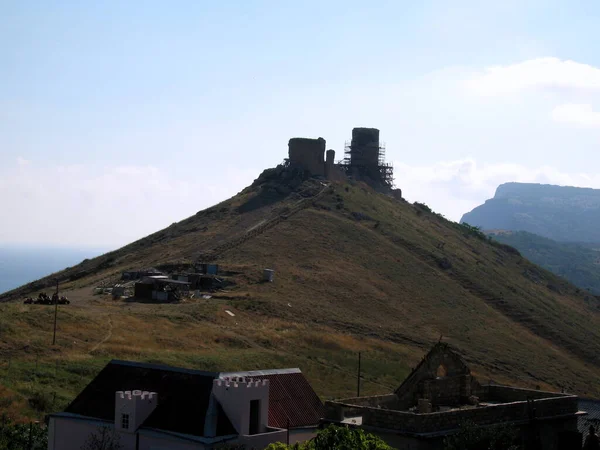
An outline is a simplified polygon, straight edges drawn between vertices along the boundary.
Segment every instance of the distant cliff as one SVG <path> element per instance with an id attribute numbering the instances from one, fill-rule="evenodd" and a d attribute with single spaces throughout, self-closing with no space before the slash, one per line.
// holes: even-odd
<path id="1" fill-rule="evenodd" d="M 461 221 L 488 230 L 498 229 L 516 231 L 526 231 L 558 241 L 567 242 L 575 242 L 600 243 L 600 190 L 585 188 L 566 187 L 550 185 L 515 183 L 506 183 L 498 187 L 494 197 L 463 216 Z"/>

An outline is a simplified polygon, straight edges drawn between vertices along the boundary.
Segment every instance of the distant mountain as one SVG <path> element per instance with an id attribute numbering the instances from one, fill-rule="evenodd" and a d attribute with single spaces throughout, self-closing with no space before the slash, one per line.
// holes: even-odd
<path id="1" fill-rule="evenodd" d="M 507 183 L 499 186 L 494 197 L 463 216 L 461 222 L 480 227 L 484 230 L 498 229 L 516 231 L 525 231 L 558 241 L 567 242 L 585 242 L 589 243 L 600 242 L 600 190 L 585 188 L 566 187 L 550 185 L 515 183 Z"/>
<path id="2" fill-rule="evenodd" d="M 81 262 L 84 258 L 91 258 L 103 254 L 101 250 L 20 246 L 6 246 L 0 246 L 0 294 L 23 285 L 41 277 L 58 271 Z"/>
<path id="3" fill-rule="evenodd" d="M 600 295 L 600 245 L 569 243 L 562 243 L 527 232 L 513 232 L 495 231 L 490 233 L 494 239 L 518 249 L 522 255 L 531 261 L 570 281 L 584 290 L 588 290 L 596 295 Z"/>

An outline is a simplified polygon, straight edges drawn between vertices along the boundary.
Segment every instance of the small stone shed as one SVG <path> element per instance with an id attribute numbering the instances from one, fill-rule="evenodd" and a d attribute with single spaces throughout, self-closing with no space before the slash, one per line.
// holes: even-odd
<path id="1" fill-rule="evenodd" d="M 518 428 L 523 444 L 534 445 L 541 450 L 581 449 L 581 436 L 577 428 L 578 418 L 586 414 L 578 409 L 578 397 L 574 395 L 496 385 L 481 385 L 475 378 L 461 356 L 446 343 L 437 343 L 394 393 L 379 396 L 351 398 L 326 402 L 325 422 L 361 427 L 380 436 L 393 447 L 402 450 L 442 450 L 444 438 L 458 431 L 461 423 L 469 421 L 481 427 L 499 424 L 511 424 Z"/>

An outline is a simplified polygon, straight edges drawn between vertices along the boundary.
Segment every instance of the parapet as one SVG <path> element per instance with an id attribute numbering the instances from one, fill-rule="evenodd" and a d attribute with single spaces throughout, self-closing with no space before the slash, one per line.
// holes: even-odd
<path id="1" fill-rule="evenodd" d="M 216 379 L 212 382 L 214 387 L 237 388 L 252 388 L 269 387 L 269 379 L 256 380 L 251 378 L 237 377 L 229 378 L 231 377 L 225 377 L 223 378 Z"/>
<path id="2" fill-rule="evenodd" d="M 159 395 L 155 392 L 144 391 L 138 390 L 131 391 L 116 391 L 116 398 L 126 400 L 135 400 L 133 401 L 142 400 L 153 400 Z"/>

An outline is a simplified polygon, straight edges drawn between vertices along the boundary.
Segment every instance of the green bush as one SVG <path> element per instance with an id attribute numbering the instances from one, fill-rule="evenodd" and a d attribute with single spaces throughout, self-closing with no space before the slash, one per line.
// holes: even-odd
<path id="1" fill-rule="evenodd" d="M 20 450 L 30 448 L 33 450 L 44 450 L 48 447 L 47 434 L 47 428 L 39 424 L 15 424 L 9 419 L 3 416 L 0 422 L 0 450 Z M 29 447 L 30 435 L 31 433 L 31 447 Z"/>
<path id="2" fill-rule="evenodd" d="M 280 443 L 270 444 L 266 450 L 391 450 L 393 449 L 378 437 L 372 434 L 366 433 L 361 429 L 343 427 L 331 426 L 319 431 L 314 439 L 302 444 L 288 445 Z"/>

